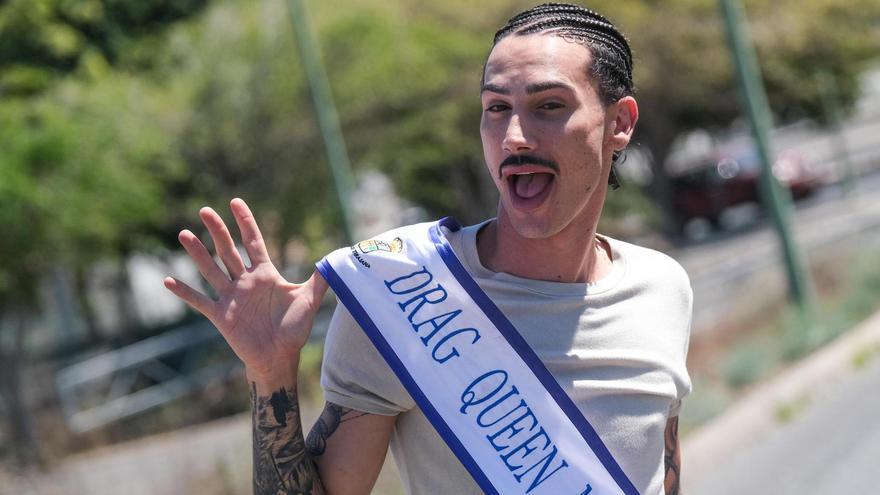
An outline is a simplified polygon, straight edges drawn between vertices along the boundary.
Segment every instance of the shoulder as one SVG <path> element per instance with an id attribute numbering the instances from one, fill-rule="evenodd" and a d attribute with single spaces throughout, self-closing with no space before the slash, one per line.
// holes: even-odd
<path id="1" fill-rule="evenodd" d="M 414 407 L 414 402 L 390 367 L 344 305 L 338 303 L 330 322 L 325 336 L 322 365 L 321 382 L 326 400 L 342 406 L 374 414 L 391 415 L 406 411 Z"/>
<path id="2" fill-rule="evenodd" d="M 667 284 L 671 282 L 690 287 L 690 280 L 688 274 L 678 261 L 667 254 L 653 249 L 606 237 L 611 245 L 613 252 L 619 253 L 625 258 L 628 269 L 634 271 L 638 276 L 647 280 L 662 278 Z"/>
<path id="3" fill-rule="evenodd" d="M 670 256 L 664 253 L 653 249 L 606 237 L 611 245 L 613 254 L 623 261 L 626 272 L 627 286 L 640 288 L 650 293 L 673 299 L 688 307 L 692 306 L 693 292 L 689 276 L 680 263 Z"/>

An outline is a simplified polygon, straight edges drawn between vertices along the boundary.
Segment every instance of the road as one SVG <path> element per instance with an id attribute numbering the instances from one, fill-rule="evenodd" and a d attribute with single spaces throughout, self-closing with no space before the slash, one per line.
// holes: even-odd
<path id="1" fill-rule="evenodd" d="M 690 276 L 694 290 L 694 335 L 699 337 L 701 332 L 708 331 L 720 322 L 731 321 L 765 304 L 783 300 L 787 287 L 777 237 L 767 221 L 762 221 L 741 232 L 717 235 L 700 243 L 674 250 L 670 254 L 682 264 Z M 873 198 L 880 189 L 880 173 L 875 172 L 862 178 L 858 194 L 852 197 L 844 197 L 837 186 L 828 188 L 809 200 L 798 204 L 792 215 L 791 228 L 804 263 L 816 263 L 845 256 L 869 245 L 880 246 L 880 203 Z"/>
<path id="2" fill-rule="evenodd" d="M 874 358 L 866 368 L 855 372 L 832 390 L 804 405 L 804 410 L 768 436 L 737 452 L 704 479 L 691 487 L 689 493 L 696 495 L 756 494 L 797 495 L 812 493 L 821 494 L 880 494 L 876 479 L 880 457 L 880 359 Z"/>
<path id="3" fill-rule="evenodd" d="M 880 493 L 874 480 L 880 456 L 880 377 L 880 310 L 855 328 L 785 371 L 755 387 L 720 416 L 684 437 L 682 452 L 684 492 L 693 495 L 760 494 L 781 495 L 809 493 L 863 495 Z"/>

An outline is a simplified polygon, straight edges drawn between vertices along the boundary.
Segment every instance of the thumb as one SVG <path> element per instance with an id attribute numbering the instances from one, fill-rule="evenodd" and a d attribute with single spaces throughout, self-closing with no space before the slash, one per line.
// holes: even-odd
<path id="1" fill-rule="evenodd" d="M 319 271 L 315 270 L 307 281 L 306 281 L 304 285 L 310 288 L 313 296 L 313 301 L 319 305 L 329 287 L 326 281 Z"/>

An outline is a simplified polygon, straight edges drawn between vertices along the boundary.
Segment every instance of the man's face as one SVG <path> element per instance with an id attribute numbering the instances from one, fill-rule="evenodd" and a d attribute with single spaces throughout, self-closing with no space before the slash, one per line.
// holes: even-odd
<path id="1" fill-rule="evenodd" d="M 524 36 L 507 36 L 494 47 L 487 61 L 481 95 L 482 106 L 481 135 L 486 164 L 500 192 L 499 219 L 509 221 L 519 235 L 530 238 L 545 238 L 555 235 L 573 223 L 586 226 L 597 221 L 605 195 L 612 151 L 621 144 L 615 138 L 617 104 L 605 108 L 588 74 L 590 55 L 588 48 L 553 35 L 535 34 Z"/>

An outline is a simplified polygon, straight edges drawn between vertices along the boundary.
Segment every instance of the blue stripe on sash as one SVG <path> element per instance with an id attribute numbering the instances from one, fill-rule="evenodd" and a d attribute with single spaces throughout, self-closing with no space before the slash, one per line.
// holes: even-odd
<path id="1" fill-rule="evenodd" d="M 319 271 L 340 300 L 355 319 L 400 380 L 430 422 L 483 491 L 488 494 L 498 495 L 498 492 L 485 474 L 420 388 L 364 309 L 326 259 L 322 259 L 315 265 Z"/>
<path id="2" fill-rule="evenodd" d="M 536 376 L 582 435 L 600 461 L 624 493 L 628 495 L 639 495 L 637 490 L 608 450 L 594 429 L 512 324 L 467 272 L 457 257 L 440 229 L 441 225 L 454 232 L 460 229 L 459 224 L 451 217 L 445 217 L 429 229 L 430 235 L 440 256 L 457 280 L 497 328 Z"/>

